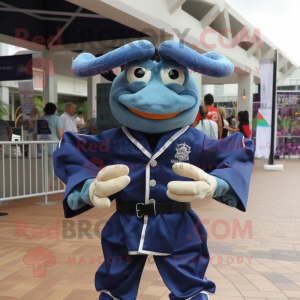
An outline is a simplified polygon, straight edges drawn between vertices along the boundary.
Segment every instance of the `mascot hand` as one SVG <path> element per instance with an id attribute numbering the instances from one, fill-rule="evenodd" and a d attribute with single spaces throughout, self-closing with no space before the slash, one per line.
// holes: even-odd
<path id="1" fill-rule="evenodd" d="M 175 163 L 173 166 L 173 171 L 179 175 L 193 179 L 194 179 L 194 182 L 188 181 L 175 181 L 169 182 L 168 187 L 167 196 L 171 199 L 180 202 L 191 202 L 204 199 L 213 197 L 214 194 L 217 187 L 217 182 L 215 178 L 196 166 L 186 163 Z"/>
<path id="2" fill-rule="evenodd" d="M 91 185 L 89 189 L 89 196 L 91 201 L 96 208 L 100 210 L 107 210 L 110 206 L 110 199 L 107 197 L 118 192 L 127 186 L 130 182 L 130 177 L 128 176 L 129 170 L 126 165 L 112 165 L 107 167 L 106 167 L 100 171 L 94 181 Z"/>

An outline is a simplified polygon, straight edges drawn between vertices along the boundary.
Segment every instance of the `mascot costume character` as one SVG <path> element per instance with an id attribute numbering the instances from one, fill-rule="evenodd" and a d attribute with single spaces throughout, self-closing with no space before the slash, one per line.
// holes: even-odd
<path id="1" fill-rule="evenodd" d="M 214 52 L 201 55 L 184 45 L 173 41 L 163 42 L 159 47 L 160 63 L 150 60 L 156 50 L 149 41 L 135 41 L 97 58 L 87 53 L 80 54 L 73 62 L 72 71 L 76 76 L 87 77 L 106 72 L 124 64 L 125 68 L 114 80 L 109 98 L 112 114 L 124 127 L 109 130 L 95 136 L 80 136 L 67 131 L 54 154 L 55 172 L 66 185 L 63 204 L 66 219 L 78 215 L 94 207 L 102 211 L 110 207 L 111 201 L 116 199 L 116 211 L 102 230 L 101 241 L 105 260 L 96 273 L 95 284 L 97 291 L 102 291 L 99 299 L 112 300 L 136 300 L 141 275 L 148 255 L 153 255 L 156 264 L 163 281 L 171 292 L 169 296 L 171 300 L 184 299 L 205 300 L 209 299 L 208 293 L 215 293 L 215 284 L 206 278 L 205 274 L 209 261 L 206 230 L 191 207 L 191 202 L 211 198 L 242 211 L 246 209 L 254 152 L 253 141 L 244 138 L 241 133 L 236 133 L 223 140 L 215 140 L 196 129 L 189 127 L 196 117 L 199 107 L 199 92 L 196 82 L 189 74 L 189 70 L 214 77 L 224 77 L 232 74 L 234 67 L 228 59 Z"/>

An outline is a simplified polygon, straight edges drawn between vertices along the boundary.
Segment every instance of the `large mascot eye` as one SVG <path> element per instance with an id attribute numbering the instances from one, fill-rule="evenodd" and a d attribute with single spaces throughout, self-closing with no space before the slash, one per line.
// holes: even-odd
<path id="1" fill-rule="evenodd" d="M 146 83 L 148 83 L 150 79 L 151 75 L 151 70 L 143 68 L 138 66 L 133 66 L 135 67 L 131 67 L 127 70 L 127 74 L 126 74 L 128 82 L 131 83 L 137 81 L 142 81 Z"/>
<path id="2" fill-rule="evenodd" d="M 183 71 L 183 70 L 175 68 L 171 68 L 169 69 L 162 69 L 161 72 L 161 76 L 162 80 L 165 85 L 171 83 L 175 83 L 181 85 L 183 85 L 185 80 L 185 75 Z"/>

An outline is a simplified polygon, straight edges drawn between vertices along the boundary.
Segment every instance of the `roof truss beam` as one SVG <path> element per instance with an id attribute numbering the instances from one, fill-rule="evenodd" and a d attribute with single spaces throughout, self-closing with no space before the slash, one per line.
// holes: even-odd
<path id="1" fill-rule="evenodd" d="M 291 74 L 296 68 L 296 66 L 292 66 L 289 70 L 286 71 L 280 79 L 283 80 Z"/>
<path id="2" fill-rule="evenodd" d="M 248 58 L 254 54 L 257 50 L 257 40 L 256 40 L 250 49 L 247 50 L 247 54 Z"/>
<path id="3" fill-rule="evenodd" d="M 207 28 L 218 16 L 221 12 L 221 10 L 218 4 L 215 4 L 206 15 L 202 18 L 200 22 L 203 29 Z"/>
<path id="4" fill-rule="evenodd" d="M 168 10 L 170 14 L 172 14 L 183 5 L 186 1 L 187 0 L 168 0 L 167 4 L 168 6 Z"/>
<path id="5" fill-rule="evenodd" d="M 274 50 L 275 49 L 271 48 L 270 49 L 263 53 L 262 54 L 261 59 L 270 59 L 274 57 Z"/>
<path id="6" fill-rule="evenodd" d="M 244 39 L 248 33 L 248 29 L 245 25 L 240 31 L 238 34 L 239 38 L 240 36 L 240 41 L 244 40 Z"/>
<path id="7" fill-rule="evenodd" d="M 68 21 L 60 30 L 56 35 L 51 41 L 48 45 L 48 48 L 52 46 L 54 43 L 62 34 L 70 24 L 76 17 L 75 15 L 71 17 Z M 75 13 L 75 14 L 79 14 L 82 9 L 83 9 L 82 7 L 78 7 L 78 8 Z"/>
<path id="8" fill-rule="evenodd" d="M 10 9 L 14 10 L 17 9 L 17 8 L 13 6 L 0 1 L 0 5 L 4 6 L 6 8 L 6 12 L 7 11 L 12 11 L 8 9 Z M 25 13 L 26 14 L 32 17 L 37 18 L 41 20 L 44 18 L 42 17 L 34 14 L 30 12 L 32 11 Z M 3 10 L 5 11 L 5 9 L 4 8 L 0 8 L 0 11 Z"/>
<path id="9" fill-rule="evenodd" d="M 102 18 L 106 19 L 106 18 L 100 15 L 94 14 L 80 13 L 74 12 L 76 13 L 68 12 L 63 12 L 51 11 L 41 10 L 21 9 L 13 7 L 6 7 L 4 8 L 0 7 L 0 11 L 14 12 L 18 12 L 30 15 L 36 18 L 43 20 L 46 18 L 35 14 L 42 14 L 60 16 L 80 17 L 91 18 Z M 0 5 L 6 5 L 5 3 L 1 2 L 0 1 Z M 59 20 L 67 21 L 70 19 L 60 19 Z"/>
<path id="10" fill-rule="evenodd" d="M 230 19 L 229 16 L 228 9 L 226 8 L 225 7 L 224 12 L 225 28 L 227 29 L 231 29 Z M 226 36 L 231 42 L 233 38 L 232 34 L 232 31 L 231 30 L 227 30 L 229 31 L 225 33 Z"/>
<path id="11" fill-rule="evenodd" d="M 72 51 L 84 49 L 84 51 L 88 51 L 95 55 L 99 53 L 101 53 L 106 49 L 108 48 L 107 44 L 111 48 L 117 48 L 125 45 L 131 42 L 139 40 L 147 40 L 151 42 L 153 42 L 153 37 L 137 37 L 130 39 L 131 38 L 121 39 L 111 40 L 91 41 L 84 43 L 65 44 L 58 47 L 52 48 L 51 47 L 50 52 L 57 52 Z M 167 36 L 157 36 L 159 37 L 155 37 L 155 39 L 161 40 Z M 112 46 L 112 42 L 114 42 L 113 44 Z M 75 54 L 76 55 L 79 53 Z"/>
<path id="12" fill-rule="evenodd" d="M 279 58 L 278 69 L 279 70 L 285 66 L 285 64 L 286 66 L 289 60 L 287 58 L 283 57 L 280 59 Z"/>
<path id="13" fill-rule="evenodd" d="M 261 55 L 262 52 L 260 48 L 258 49 L 257 50 L 255 54 L 258 59 L 260 59 L 262 54 Z"/>

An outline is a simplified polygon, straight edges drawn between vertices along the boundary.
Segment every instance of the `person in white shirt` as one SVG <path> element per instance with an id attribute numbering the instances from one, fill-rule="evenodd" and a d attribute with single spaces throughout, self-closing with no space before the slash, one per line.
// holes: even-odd
<path id="1" fill-rule="evenodd" d="M 76 118 L 75 119 L 77 126 L 78 129 L 80 129 L 86 126 L 85 125 L 85 124 L 83 116 L 83 112 L 81 111 L 79 111 Z"/>
<path id="2" fill-rule="evenodd" d="M 76 107 L 74 103 L 68 102 L 65 107 L 65 112 L 60 116 L 63 126 L 63 130 L 64 132 L 69 131 L 73 131 L 76 135 L 78 132 L 78 131 L 75 119 L 73 117 L 75 113 L 76 109 Z"/>
<path id="3" fill-rule="evenodd" d="M 200 121 L 199 122 L 195 128 L 199 130 L 213 138 L 217 139 L 218 137 L 218 124 L 215 122 L 207 119 L 208 111 L 208 109 L 204 106 L 200 106 L 199 112 L 201 117 Z"/>

